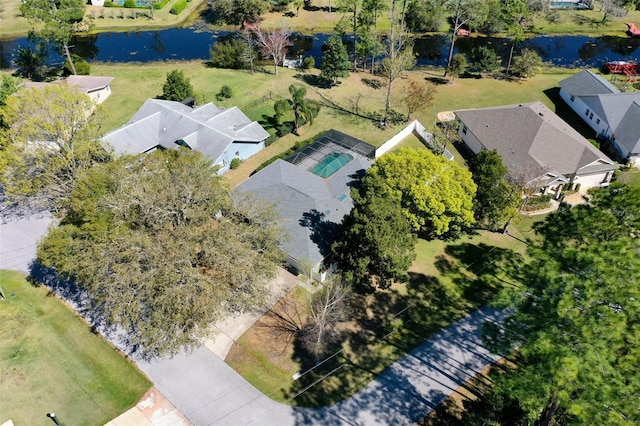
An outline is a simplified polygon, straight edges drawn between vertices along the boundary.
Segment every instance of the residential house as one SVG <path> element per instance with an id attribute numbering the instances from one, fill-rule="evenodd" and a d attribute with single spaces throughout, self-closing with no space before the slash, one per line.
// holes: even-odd
<path id="1" fill-rule="evenodd" d="M 466 145 L 474 154 L 484 150 L 497 150 L 510 174 L 529 186 L 539 188 L 540 193 L 550 193 L 559 198 L 561 188 L 567 187 L 571 188 L 580 184 L 580 192 L 583 193 L 589 188 L 609 183 L 617 164 L 597 149 L 576 131 L 542 103 L 533 103 L 454 111 L 460 121 L 459 134 Z"/>
<path id="2" fill-rule="evenodd" d="M 607 141 L 618 157 L 640 165 L 640 93 L 636 92 L 622 93 L 617 88 L 600 76 L 588 70 L 584 70 L 579 73 L 560 81 L 560 96 L 596 133 L 600 139 Z"/>
<path id="3" fill-rule="evenodd" d="M 340 228 L 343 217 L 352 210 L 353 204 L 350 193 L 353 183 L 362 176 L 371 165 L 375 157 L 375 147 L 358 140 L 335 130 L 330 130 L 312 144 L 293 154 L 284 160 L 280 159 L 264 168 L 236 187 L 234 191 L 251 192 L 270 203 L 274 203 L 274 208 L 281 218 L 283 226 L 289 237 L 281 247 L 290 266 L 299 272 L 310 273 L 313 278 L 319 281 L 324 281 L 329 265 L 325 265 L 325 260 Z"/>
<path id="4" fill-rule="evenodd" d="M 102 140 L 117 154 L 136 154 L 153 151 L 157 149 L 175 149 L 181 146 L 197 150 L 213 161 L 214 165 L 219 167 L 219 174 L 229 169 L 231 159 L 238 158 L 243 160 L 262 150 L 269 135 L 257 122 L 251 120 L 237 107 L 222 109 L 210 103 L 197 107 L 191 107 L 179 102 L 154 99 L 149 99 L 143 105 L 125 125 L 104 136 Z"/>
<path id="5" fill-rule="evenodd" d="M 77 89 L 82 93 L 86 94 L 92 100 L 95 105 L 103 103 L 111 94 L 111 89 L 110 84 L 114 77 L 102 76 L 72 75 L 63 79 L 54 81 L 49 83 L 45 82 L 29 82 L 25 83 L 25 88 L 42 87 L 53 84 L 73 87 Z"/>

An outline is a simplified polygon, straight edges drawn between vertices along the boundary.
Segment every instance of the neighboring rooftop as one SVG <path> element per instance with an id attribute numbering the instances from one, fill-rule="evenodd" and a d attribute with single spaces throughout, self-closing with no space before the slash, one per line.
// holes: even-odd
<path id="1" fill-rule="evenodd" d="M 605 94 L 617 94 L 621 92 L 618 89 L 600 76 L 589 70 L 584 70 L 580 72 L 560 81 L 559 83 L 560 87 L 565 89 L 569 93 L 575 96 L 579 96 Z"/>
<path id="2" fill-rule="evenodd" d="M 233 142 L 260 143 L 270 135 L 256 122 L 251 120 L 237 107 L 221 109 L 210 103 L 194 108 L 179 102 L 154 99 L 148 99 L 129 121 L 122 127 L 106 135 L 103 140 L 112 146 L 116 154 L 137 154 L 158 148 L 175 149 L 179 146 L 185 146 L 199 151 L 212 160 L 217 160 Z"/>
<path id="3" fill-rule="evenodd" d="M 479 109 L 460 110 L 455 112 L 460 119 L 483 145 L 488 150 L 496 149 L 501 156 L 504 164 L 512 173 L 522 174 L 527 183 L 547 174 L 570 176 L 579 172 L 585 173 L 611 169 L 613 162 L 552 111 L 540 102 L 534 102 L 525 104 L 511 105 Z"/>
<path id="4" fill-rule="evenodd" d="M 289 235 L 289 239 L 284 245 L 283 250 L 296 261 L 309 262 L 315 266 L 325 258 L 343 218 L 354 206 L 349 192 L 355 181 L 360 178 L 371 165 L 375 154 L 375 147 L 337 131 L 331 129 L 312 144 L 293 154 L 285 160 L 278 160 L 255 174 L 238 186 L 237 190 L 252 192 L 275 205 L 275 210 L 280 214 L 283 226 Z"/>

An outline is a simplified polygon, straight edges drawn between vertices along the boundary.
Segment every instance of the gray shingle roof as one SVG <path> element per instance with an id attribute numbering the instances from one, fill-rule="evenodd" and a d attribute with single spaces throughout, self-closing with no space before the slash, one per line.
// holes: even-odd
<path id="1" fill-rule="evenodd" d="M 618 141 L 624 145 L 631 152 L 640 152 L 640 99 L 631 104 L 613 133 Z"/>
<path id="2" fill-rule="evenodd" d="M 560 87 L 565 89 L 569 94 L 576 96 L 607 94 L 616 94 L 621 92 L 617 88 L 598 75 L 589 70 L 584 70 L 559 82 Z"/>
<path id="3" fill-rule="evenodd" d="M 149 99 L 143 105 L 125 125 L 104 136 L 102 140 L 112 146 L 116 154 L 136 154 L 154 149 L 159 146 L 166 149 L 174 149 L 178 147 L 176 141 L 183 140 L 189 147 L 200 151 L 209 158 L 215 161 L 234 142 L 260 143 L 270 135 L 257 123 L 252 121 L 236 107 L 221 110 L 211 103 L 196 108 L 192 108 L 179 102 L 154 99 Z"/>
<path id="4" fill-rule="evenodd" d="M 354 207 L 350 194 L 351 184 L 365 172 L 372 164 L 372 160 L 357 155 L 349 163 L 326 179 L 320 177 L 302 168 L 283 160 L 278 160 L 258 172 L 236 187 L 237 190 L 254 193 L 261 198 L 275 204 L 275 209 L 282 219 L 283 226 L 290 238 L 284 244 L 283 251 L 298 261 L 309 261 L 315 266 L 325 258 L 327 249 L 334 240 L 330 230 L 335 230 L 341 224 L 342 218 Z M 321 223 L 317 226 L 310 225 L 309 220 L 315 215 L 321 215 Z"/>
<path id="5" fill-rule="evenodd" d="M 612 170 L 616 168 L 612 161 L 592 145 L 570 126 L 540 102 L 534 103 L 455 111 L 457 116 L 488 150 L 496 149 L 501 156 L 504 164 L 510 172 L 522 176 L 529 182 L 548 174 L 570 178 L 575 174 L 586 174 L 597 169 Z"/>

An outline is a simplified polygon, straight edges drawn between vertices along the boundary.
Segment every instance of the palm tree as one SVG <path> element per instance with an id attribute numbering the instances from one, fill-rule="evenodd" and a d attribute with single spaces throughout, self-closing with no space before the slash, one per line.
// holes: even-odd
<path id="1" fill-rule="evenodd" d="M 283 99 L 276 102 L 274 106 L 274 109 L 276 113 L 276 122 L 286 111 L 292 111 L 294 115 L 294 128 L 293 132 L 297 135 L 300 124 L 303 120 L 313 123 L 313 119 L 317 116 L 320 107 L 318 103 L 314 101 L 305 98 L 307 92 L 305 88 L 301 86 L 289 85 L 289 92 L 291 95 L 291 99 Z"/>
<path id="2" fill-rule="evenodd" d="M 46 59 L 46 54 L 43 54 L 42 49 L 33 49 L 30 47 L 18 47 L 15 52 L 14 65 L 18 68 L 17 73 L 22 76 L 30 79 L 39 78 Z"/>

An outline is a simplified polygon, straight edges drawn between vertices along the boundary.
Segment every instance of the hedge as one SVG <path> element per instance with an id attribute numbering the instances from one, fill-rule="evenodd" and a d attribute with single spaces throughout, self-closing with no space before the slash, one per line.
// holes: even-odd
<path id="1" fill-rule="evenodd" d="M 170 13 L 176 15 L 180 14 L 186 7 L 187 5 L 187 0 L 178 0 L 170 10 Z"/>

